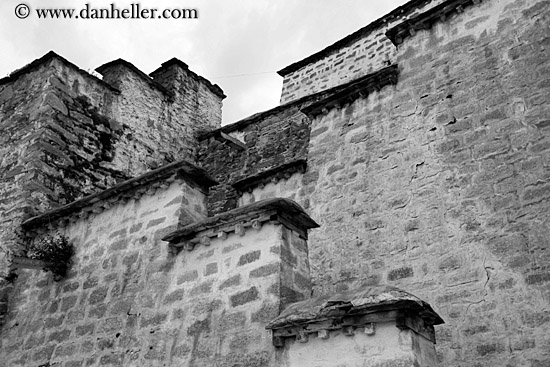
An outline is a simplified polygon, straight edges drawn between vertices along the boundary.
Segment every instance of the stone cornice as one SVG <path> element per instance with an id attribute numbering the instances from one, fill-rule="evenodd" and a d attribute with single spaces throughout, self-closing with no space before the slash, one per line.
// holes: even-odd
<path id="1" fill-rule="evenodd" d="M 380 322 L 395 321 L 398 328 L 406 328 L 414 330 L 435 343 L 435 337 L 433 326 L 444 323 L 440 316 L 432 309 L 430 305 L 413 295 L 394 287 L 381 285 L 370 287 L 356 291 L 349 291 L 329 296 L 323 296 L 302 301 L 292 304 L 266 326 L 266 329 L 273 329 L 274 344 L 281 347 L 281 338 L 290 337 L 296 337 L 298 341 L 305 342 L 309 333 L 318 333 L 321 338 L 328 338 L 328 331 L 342 329 L 346 335 L 353 335 L 356 328 L 364 328 L 365 333 L 374 333 L 374 324 Z"/>
<path id="2" fill-rule="evenodd" d="M 208 192 L 208 188 L 217 184 L 205 171 L 185 161 L 179 161 L 148 172 L 142 175 L 123 182 L 99 193 L 90 195 L 61 207 L 28 219 L 22 223 L 22 227 L 26 230 L 38 227 L 47 223 L 50 224 L 66 217 L 76 218 L 75 215 L 87 215 L 91 212 L 98 213 L 115 204 L 122 198 L 138 198 L 151 189 L 156 189 L 163 186 L 169 186 L 169 183 L 178 179 L 192 184 L 204 192 Z"/>
<path id="3" fill-rule="evenodd" d="M 434 23 L 441 21 L 445 21 L 448 16 L 456 12 L 461 13 L 465 7 L 470 5 L 479 4 L 482 0 L 448 0 L 416 16 L 404 21 L 388 30 L 385 35 L 391 40 L 393 44 L 397 46 L 402 43 L 405 38 L 415 35 L 417 31 L 430 29 Z"/>
<path id="4" fill-rule="evenodd" d="M 398 74 L 398 65 L 392 65 L 375 72 L 367 75 L 337 88 L 333 89 L 333 93 L 328 94 L 325 98 L 302 108 L 302 112 L 313 118 L 321 114 L 326 114 L 330 109 L 338 107 L 351 102 L 361 97 L 365 97 L 373 91 L 379 90 L 383 87 L 387 85 L 397 84 Z"/>
<path id="5" fill-rule="evenodd" d="M 272 182 L 275 183 L 281 180 L 290 178 L 293 173 L 298 172 L 304 173 L 307 166 L 307 161 L 304 159 L 299 159 L 262 172 L 256 175 L 245 178 L 232 183 L 232 187 L 241 192 L 250 191 L 255 187 L 264 185 Z"/>
<path id="6" fill-rule="evenodd" d="M 207 246 L 209 245 L 212 238 L 226 238 L 229 233 L 234 233 L 241 236 L 245 234 L 246 230 L 251 228 L 259 230 L 265 222 L 274 222 L 281 223 L 292 229 L 294 229 L 303 237 L 307 238 L 307 229 L 320 227 L 298 204 L 291 200 L 282 198 L 274 198 L 261 201 L 232 210 L 184 227 L 169 234 L 162 239 L 177 248 L 183 247 L 189 251 L 193 249 L 195 245 L 200 243 Z"/>

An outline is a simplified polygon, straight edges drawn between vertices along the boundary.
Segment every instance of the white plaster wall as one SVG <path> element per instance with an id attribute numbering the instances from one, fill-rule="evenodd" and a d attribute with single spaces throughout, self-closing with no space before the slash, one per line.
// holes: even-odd
<path id="1" fill-rule="evenodd" d="M 288 358 L 290 367 L 368 367 L 387 365 L 391 361 L 396 362 L 390 366 L 413 366 L 415 359 L 412 349 L 411 332 L 398 330 L 394 322 L 376 323 L 376 333 L 372 335 L 367 335 L 359 328 L 354 336 L 346 336 L 339 330 L 330 332 L 330 339 L 320 339 L 315 334 L 311 334 L 308 343 L 300 343 L 287 339 Z"/>

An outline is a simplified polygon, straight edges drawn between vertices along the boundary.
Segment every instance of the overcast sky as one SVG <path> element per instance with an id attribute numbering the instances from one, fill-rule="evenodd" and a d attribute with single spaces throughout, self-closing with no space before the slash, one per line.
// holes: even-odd
<path id="1" fill-rule="evenodd" d="M 404 0 L 157 0 L 0 0 L 0 78 L 52 50 L 85 70 L 91 71 L 102 64 L 120 58 L 127 60 L 147 74 L 159 67 L 161 63 L 175 56 L 187 63 L 191 69 L 221 87 L 228 97 L 224 101 L 223 124 L 232 123 L 250 115 L 279 105 L 282 80 L 277 71 L 318 51 L 405 3 Z M 121 9 L 137 3 L 143 8 L 198 9 L 198 19 L 101 20 L 93 19 L 47 20 L 38 18 L 35 12 L 36 8 L 74 8 L 80 11 L 88 3 L 91 8 L 109 7 L 111 3 Z M 31 12 L 27 19 L 18 19 L 15 14 L 16 6 L 23 3 L 30 6 Z"/>

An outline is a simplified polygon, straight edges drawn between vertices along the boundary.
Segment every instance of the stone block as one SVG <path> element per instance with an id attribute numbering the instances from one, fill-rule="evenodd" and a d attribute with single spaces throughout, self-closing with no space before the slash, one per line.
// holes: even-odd
<path id="1" fill-rule="evenodd" d="M 49 342 L 60 343 L 64 342 L 64 341 L 68 340 L 71 333 L 71 330 L 65 329 L 66 330 L 57 331 L 50 333 L 47 338 Z"/>
<path id="2" fill-rule="evenodd" d="M 229 245 L 222 248 L 222 254 L 225 254 L 235 250 L 242 247 L 242 244 L 240 243 L 235 243 L 230 245 Z"/>
<path id="3" fill-rule="evenodd" d="M 99 361 L 100 365 L 105 366 L 123 366 L 124 361 L 125 357 L 124 353 L 120 352 L 109 352 L 109 353 L 100 357 Z"/>
<path id="4" fill-rule="evenodd" d="M 170 304 L 175 302 L 180 301 L 183 299 L 185 292 L 185 290 L 183 289 L 179 289 L 167 294 L 164 298 L 164 304 Z"/>
<path id="5" fill-rule="evenodd" d="M 149 316 L 142 315 L 140 322 L 140 326 L 141 328 L 145 328 L 157 326 L 164 323 L 167 319 L 168 317 L 168 313 L 160 312 L 157 313 Z"/>
<path id="6" fill-rule="evenodd" d="M 237 266 L 242 266 L 251 263 L 260 259 L 261 251 L 262 250 L 256 250 L 245 254 L 241 255 L 237 264 Z"/>
<path id="7" fill-rule="evenodd" d="M 389 281 L 393 281 L 405 278 L 411 277 L 415 274 L 414 273 L 413 269 L 410 267 L 401 267 L 403 268 L 394 269 L 389 272 L 387 277 Z"/>
<path id="8" fill-rule="evenodd" d="M 111 252 L 112 251 L 119 251 L 128 248 L 129 243 L 127 239 L 124 238 L 116 241 L 111 244 L 109 248 Z"/>
<path id="9" fill-rule="evenodd" d="M 33 352 L 32 359 L 34 361 L 40 361 L 45 362 L 49 361 L 54 351 L 55 347 L 55 345 L 51 344 L 40 348 Z"/>
<path id="10" fill-rule="evenodd" d="M 213 282 L 214 281 L 210 280 L 209 281 L 205 281 L 196 285 L 190 290 L 189 295 L 193 296 L 210 293 L 212 290 Z"/>
<path id="11" fill-rule="evenodd" d="M 243 330 L 245 324 L 247 319 L 245 312 L 237 312 L 235 313 L 226 313 L 220 321 L 219 326 L 218 325 L 220 331 L 228 331 Z"/>
<path id="12" fill-rule="evenodd" d="M 91 293 L 88 299 L 88 303 L 91 305 L 95 305 L 95 304 L 103 302 L 107 296 L 108 288 L 106 287 L 99 287 L 101 288 L 97 288 L 93 291 Z"/>
<path id="13" fill-rule="evenodd" d="M 165 222 L 166 221 L 166 217 L 161 217 L 163 218 L 152 219 L 154 220 L 149 221 L 146 227 L 146 229 L 150 228 L 151 227 L 156 226 L 160 224 Z"/>
<path id="14" fill-rule="evenodd" d="M 224 281 L 219 285 L 218 289 L 221 290 L 239 285 L 241 282 L 241 275 L 239 274 L 237 274 L 229 278 Z"/>
<path id="15" fill-rule="evenodd" d="M 259 267 L 250 271 L 249 276 L 251 278 L 257 278 L 269 276 L 274 274 L 278 274 L 281 270 L 281 264 L 277 262 L 278 263 L 272 263 L 265 265 Z"/>
<path id="16" fill-rule="evenodd" d="M 204 272 L 204 276 L 208 276 L 214 274 L 216 274 L 218 271 L 218 265 L 215 261 L 214 263 L 210 263 L 205 266 Z"/>
<path id="17" fill-rule="evenodd" d="M 211 322 L 210 318 L 204 318 L 206 319 L 194 321 L 187 329 L 187 335 L 191 336 L 200 335 L 204 333 L 209 333 L 210 331 L 210 326 Z"/>
<path id="18" fill-rule="evenodd" d="M 62 312 L 66 312 L 76 304 L 78 298 L 79 297 L 75 295 L 73 296 L 64 297 L 61 301 L 61 310 Z"/>
<path id="19" fill-rule="evenodd" d="M 61 315 L 57 317 L 49 317 L 44 320 L 44 328 L 48 329 L 53 328 L 59 327 L 63 322 L 65 318 L 65 315 Z"/>
<path id="20" fill-rule="evenodd" d="M 193 271 L 188 271 L 178 276 L 177 281 L 177 283 L 178 285 L 189 282 L 192 282 L 198 279 L 198 271 L 196 270 L 191 270 Z"/>
<path id="21" fill-rule="evenodd" d="M 503 344 L 496 342 L 492 342 L 494 343 L 489 343 L 477 345 L 476 348 L 477 353 L 481 356 L 485 356 L 491 354 L 501 353 L 505 348 Z"/>
<path id="22" fill-rule="evenodd" d="M 93 334 L 93 333 L 95 329 L 95 324 L 93 323 L 87 323 L 89 324 L 80 325 L 75 328 L 75 332 L 76 336 L 80 336 Z"/>
<path id="23" fill-rule="evenodd" d="M 259 293 L 256 287 L 252 287 L 248 289 L 248 290 L 231 295 L 230 298 L 231 306 L 234 307 L 240 306 L 254 301 L 258 299 L 259 299 Z"/>

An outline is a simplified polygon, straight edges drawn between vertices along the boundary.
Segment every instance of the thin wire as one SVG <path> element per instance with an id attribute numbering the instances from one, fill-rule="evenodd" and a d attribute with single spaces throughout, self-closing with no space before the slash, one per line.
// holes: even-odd
<path id="1" fill-rule="evenodd" d="M 232 75 L 224 76 L 212 77 L 209 79 L 217 79 L 232 78 L 248 76 L 266 74 L 274 73 L 277 71 L 267 71 L 265 72 L 252 73 L 246 74 Z"/>

